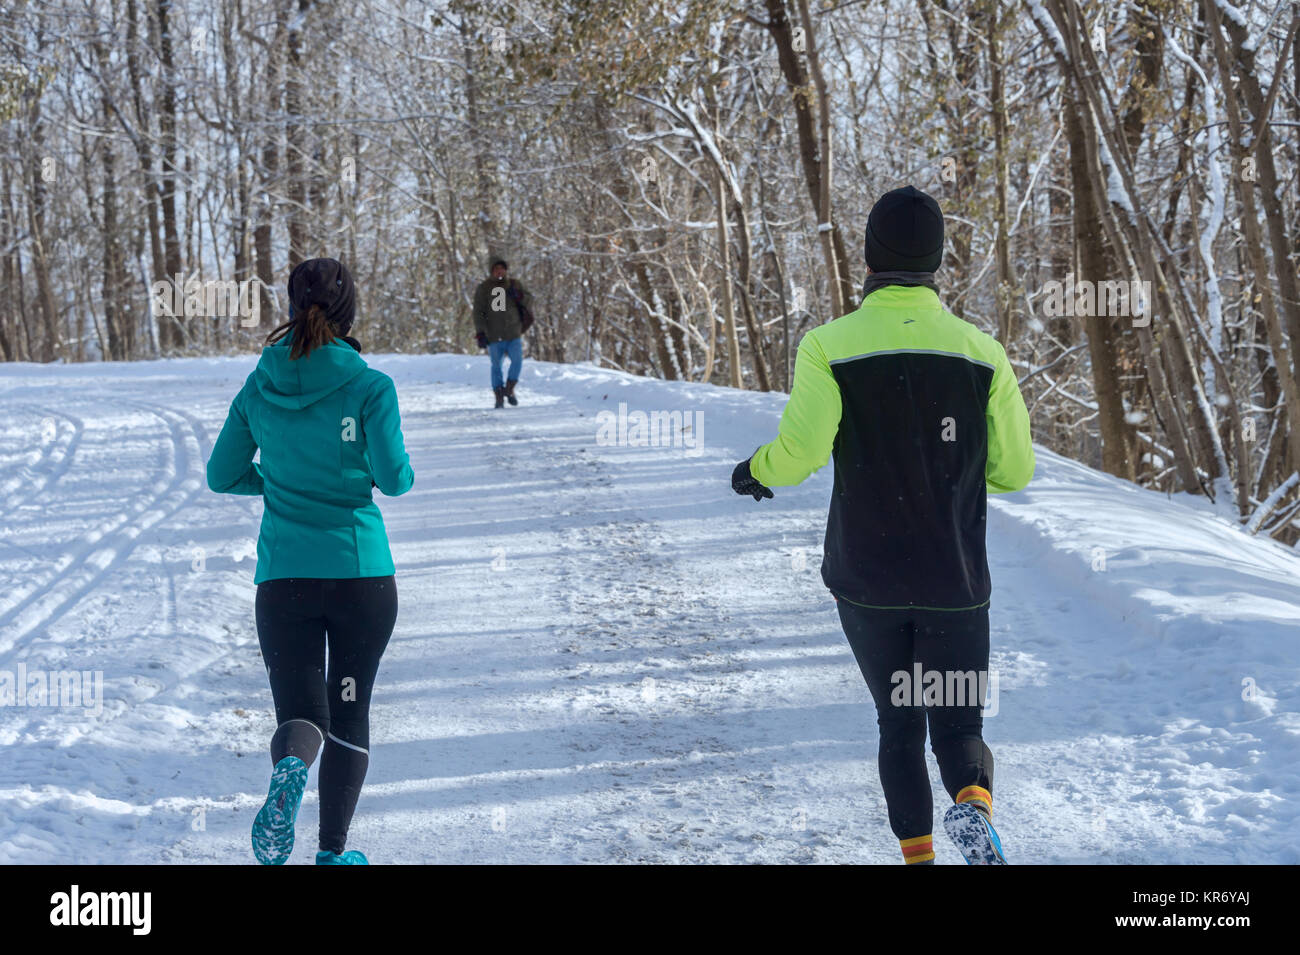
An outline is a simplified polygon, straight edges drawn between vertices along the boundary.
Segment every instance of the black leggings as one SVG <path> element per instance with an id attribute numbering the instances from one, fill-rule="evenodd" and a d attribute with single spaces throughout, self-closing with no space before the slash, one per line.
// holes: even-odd
<path id="1" fill-rule="evenodd" d="M 992 792 L 993 756 L 982 740 L 982 685 L 978 675 L 987 675 L 989 655 L 988 607 L 961 611 L 884 610 L 860 607 L 839 598 L 837 605 L 845 632 L 876 705 L 880 730 L 879 771 L 893 832 L 901 840 L 932 834 L 932 798 L 924 751 L 928 715 L 931 744 L 945 788 L 954 799 L 965 786 L 978 785 Z M 933 696 L 924 695 L 927 672 L 938 671 L 942 683 L 929 682 Z M 920 688 L 916 688 L 916 663 L 921 666 Z"/>
<path id="2" fill-rule="evenodd" d="M 323 744 L 324 751 L 319 777 L 320 803 L 320 849 L 341 853 L 368 766 L 369 710 L 372 690 L 381 657 L 391 637 L 397 614 L 397 596 L 394 576 L 342 579 L 277 579 L 257 585 L 256 622 L 279 725 L 270 745 L 273 764 L 292 754 L 310 765 Z"/>

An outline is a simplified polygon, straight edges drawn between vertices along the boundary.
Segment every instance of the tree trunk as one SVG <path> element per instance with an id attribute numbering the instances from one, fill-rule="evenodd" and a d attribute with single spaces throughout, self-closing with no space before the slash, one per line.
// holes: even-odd
<path id="1" fill-rule="evenodd" d="M 721 273 L 721 283 L 724 323 L 727 346 L 731 387 L 739 389 L 744 387 L 742 375 L 741 357 L 735 313 L 730 266 L 727 206 L 721 172 L 714 167 L 714 186 L 717 242 Z"/>
<path id="2" fill-rule="evenodd" d="M 793 35 L 784 0 L 766 0 L 768 15 L 766 26 L 776 42 L 780 66 L 793 95 L 802 166 L 806 185 L 817 221 L 832 303 L 833 318 L 842 315 L 854 296 L 842 233 L 834 222 L 829 203 L 829 179 L 823 187 L 823 177 L 829 175 L 829 123 L 828 119 L 821 137 L 814 128 L 811 102 L 816 89 L 825 89 L 824 78 L 811 79 L 795 51 Z M 811 59 L 816 49 L 808 27 L 803 27 L 805 43 Z M 825 117 L 819 112 L 819 125 Z M 795 0 L 806 5 L 807 0 Z M 825 103 L 819 98 L 819 107 Z"/>
<path id="3" fill-rule="evenodd" d="M 1003 65 L 1001 61 L 1001 37 L 1002 27 L 1000 15 L 1001 0 L 990 0 L 985 11 L 990 67 L 990 101 L 994 131 L 995 239 L 996 284 L 995 302 L 1000 342 L 1009 350 L 1013 341 L 1016 296 L 1010 256 L 1008 201 L 1009 191 L 1007 149 L 1008 125 L 1005 101 Z"/>
<path id="4" fill-rule="evenodd" d="M 1102 468 L 1108 473 L 1132 481 L 1137 477 L 1136 432 L 1126 419 L 1120 370 L 1120 349 L 1117 342 L 1120 332 L 1114 317 L 1095 315 L 1083 318 L 1087 336 L 1102 449 Z M 1086 108 L 1076 95 L 1063 112 L 1066 136 L 1070 146 L 1069 168 L 1074 205 L 1073 224 L 1075 255 L 1079 267 L 1075 278 L 1096 281 L 1110 273 L 1105 246 L 1098 238 L 1104 230 L 1098 215 L 1099 204 L 1089 172 L 1081 112 Z"/>
<path id="5" fill-rule="evenodd" d="M 1219 26 L 1220 18 L 1212 0 L 1205 0 L 1206 23 L 1223 88 L 1228 92 L 1224 98 L 1235 161 L 1239 172 L 1233 177 L 1242 207 L 1241 224 L 1259 303 L 1259 311 L 1263 315 L 1279 381 L 1283 390 L 1291 440 L 1285 470 L 1294 470 L 1297 465 L 1297 447 L 1294 437 L 1300 434 L 1300 386 L 1294 349 L 1300 340 L 1290 329 L 1284 329 L 1273 295 L 1271 272 L 1260 229 L 1253 182 L 1245 181 L 1240 173 L 1252 160 L 1262 174 L 1266 158 L 1272 167 L 1271 152 L 1262 141 L 1248 137 L 1245 122 L 1235 96 L 1231 95 L 1234 70 Z M 1278 265 L 1286 262 L 1285 254 Z M 1237 69 L 1243 68 L 1238 58 Z"/>
<path id="6" fill-rule="evenodd" d="M 312 0 L 297 0 L 297 13 L 289 27 L 287 41 L 287 63 L 284 100 L 286 115 L 286 170 L 288 207 L 289 266 L 291 270 L 310 256 L 307 221 L 308 205 L 308 130 L 303 116 L 304 102 L 304 65 L 302 55 L 302 29 L 312 5 Z"/>
<path id="7" fill-rule="evenodd" d="M 159 60 L 161 65 L 160 122 L 161 157 L 162 161 L 160 194 L 164 243 L 164 274 L 170 279 L 179 275 L 181 283 L 185 281 L 177 222 L 176 204 L 178 143 L 177 138 L 177 95 L 169 14 L 173 0 L 157 0 L 156 9 Z M 160 317 L 160 345 L 165 353 L 174 353 L 184 341 L 183 316 L 164 315 Z"/>
<path id="8" fill-rule="evenodd" d="M 272 316 L 271 325 L 278 325 L 283 317 L 277 297 L 272 295 L 276 270 L 273 253 L 274 237 L 273 228 L 277 207 L 276 190 L 280 188 L 280 138 L 278 124 L 268 121 L 262 128 L 261 165 L 258 175 L 260 182 L 253 241 L 256 257 L 256 266 L 264 315 Z M 276 28 L 267 50 L 267 61 L 263 85 L 267 98 L 265 107 L 268 118 L 278 114 L 282 99 L 283 53 L 287 31 L 287 12 L 277 9 Z"/>

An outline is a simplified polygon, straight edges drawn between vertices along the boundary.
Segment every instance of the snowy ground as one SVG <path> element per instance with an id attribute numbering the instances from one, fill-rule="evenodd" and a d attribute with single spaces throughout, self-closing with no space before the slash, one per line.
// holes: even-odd
<path id="1" fill-rule="evenodd" d="M 372 765 L 351 838 L 375 862 L 897 862 L 875 773 L 875 716 L 817 572 L 831 469 L 761 505 L 730 493 L 730 467 L 772 434 L 784 397 L 649 381 L 582 366 L 527 365 L 520 408 L 490 411 L 485 358 L 456 356 L 369 356 L 397 381 L 417 485 L 405 498 L 381 500 L 398 564 L 401 611 L 372 709 Z M 231 397 L 255 361 L 251 358 L 54 367 L 0 365 L 0 672 L 103 671 L 103 712 L 50 705 L 0 708 L 0 862 L 252 862 L 247 830 L 266 789 L 273 716 L 253 625 L 252 553 L 261 501 L 208 493 L 202 469 Z M 997 820 L 1012 863 L 1300 862 L 1295 795 L 1300 773 L 1300 555 L 1234 531 L 1203 508 L 1138 490 L 1043 451 L 1030 490 L 993 501 L 989 514 L 998 713 L 985 726 L 997 759 Z M 703 412 L 703 452 L 599 444 L 597 414 L 622 402 L 632 410 Z M 318 806 L 308 794 L 293 864 L 311 861 Z M 938 838 L 938 862 L 961 863 L 954 849 Z"/>

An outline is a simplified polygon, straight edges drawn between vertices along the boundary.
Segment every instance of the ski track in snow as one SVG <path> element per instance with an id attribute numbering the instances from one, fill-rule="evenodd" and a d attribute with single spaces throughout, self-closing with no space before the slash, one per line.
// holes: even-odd
<path id="1" fill-rule="evenodd" d="M 773 435 L 784 397 L 646 380 L 582 365 L 527 364 L 518 408 L 489 409 L 486 360 L 461 356 L 368 356 L 396 380 L 417 483 L 402 499 L 380 498 L 398 566 L 400 616 L 374 693 L 371 768 L 350 839 L 376 862 L 899 862 L 875 771 L 875 715 L 818 572 L 831 469 L 761 505 L 730 493 L 731 466 Z M 267 786 L 273 714 L 253 622 L 253 552 L 261 500 L 208 493 L 203 464 L 252 357 L 109 365 L 0 367 L 0 484 L 8 506 L 0 526 L 0 671 L 103 671 L 105 701 L 98 715 L 76 707 L 0 707 L 0 862 L 252 863 L 248 831 Z M 990 500 L 993 660 L 1000 695 L 985 734 L 996 756 L 996 819 L 1012 863 L 1300 862 L 1294 798 L 1300 771 L 1300 665 L 1296 664 L 1300 555 L 1225 526 L 1203 503 L 1164 499 L 1043 451 L 1029 490 Z M 704 411 L 703 451 L 598 445 L 596 414 L 623 403 L 637 410 Z M 318 816 L 313 769 L 291 865 L 312 862 Z M 940 832 L 935 845 L 940 864 L 962 862 Z M 930 756 L 937 819 L 947 802 Z"/>

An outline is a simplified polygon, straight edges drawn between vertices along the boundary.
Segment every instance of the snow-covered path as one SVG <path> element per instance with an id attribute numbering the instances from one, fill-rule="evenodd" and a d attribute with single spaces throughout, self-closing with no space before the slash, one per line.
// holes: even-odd
<path id="1" fill-rule="evenodd" d="M 644 380 L 582 366 L 528 364 L 519 408 L 490 411 L 484 359 L 459 356 L 369 356 L 397 381 L 417 485 L 402 499 L 381 499 L 399 569 L 400 621 L 380 674 L 372 716 L 372 764 L 351 839 L 376 862 L 897 862 L 875 773 L 875 716 L 817 572 L 831 469 L 761 505 L 729 492 L 730 467 L 772 434 L 784 397 Z M 252 553 L 261 501 L 209 494 L 202 468 L 228 405 L 254 358 L 102 366 L 0 366 L 0 485 L 7 505 L 0 534 L 0 671 L 103 671 L 103 713 L 49 706 L 0 708 L 0 862 L 251 862 L 247 827 L 265 792 L 273 715 L 252 621 Z M 1300 556 L 1224 526 L 1206 510 L 1140 491 L 1043 452 L 1031 489 L 992 504 L 993 638 L 999 712 L 986 723 L 996 757 L 999 826 L 1013 862 L 1300 862 L 1293 795 L 1300 780 Z M 597 413 L 628 408 L 703 414 L 702 451 L 599 444 Z M 317 805 L 310 794 L 298 824 L 303 847 L 313 847 Z M 960 863 L 954 849 L 936 840 L 940 863 Z"/>

